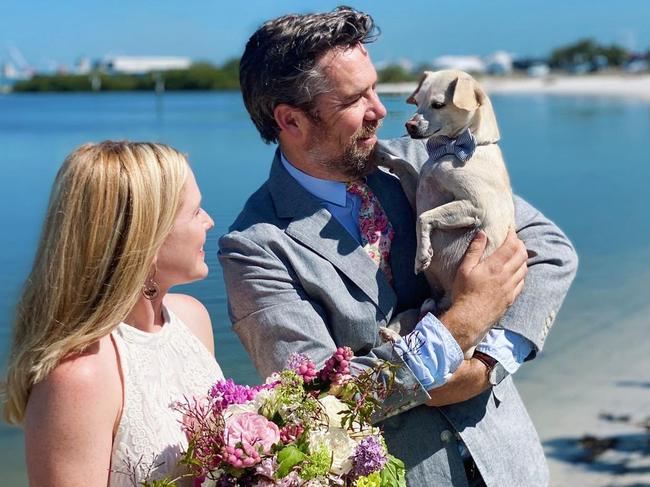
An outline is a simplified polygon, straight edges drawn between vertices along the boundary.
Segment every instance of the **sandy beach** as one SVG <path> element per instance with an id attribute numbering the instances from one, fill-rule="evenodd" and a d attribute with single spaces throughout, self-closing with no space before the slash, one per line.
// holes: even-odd
<path id="1" fill-rule="evenodd" d="M 594 323 L 595 333 L 577 337 L 576 346 L 559 346 L 549 342 L 547 349 L 535 363 L 531 364 L 524 377 L 515 378 L 517 385 L 542 440 L 550 469 L 552 487 L 579 486 L 583 487 L 650 486 L 650 438 L 648 429 L 650 416 L 650 363 L 647 334 L 649 308 L 643 307 L 629 313 L 600 317 L 600 322 L 594 322 L 587 312 L 574 314 L 574 321 Z M 557 327 L 566 327 L 577 324 L 559 320 Z M 591 448 L 584 448 L 588 436 Z"/>
<path id="2" fill-rule="evenodd" d="M 484 77 L 480 79 L 481 84 L 490 94 L 541 94 L 570 96 L 583 95 L 642 99 L 650 102 L 650 74 L 638 75 L 612 74 L 573 76 L 563 75 L 554 75 L 542 78 L 506 77 Z M 418 83 L 396 83 L 394 84 L 383 84 L 378 87 L 379 93 L 411 93 L 416 87 Z"/>

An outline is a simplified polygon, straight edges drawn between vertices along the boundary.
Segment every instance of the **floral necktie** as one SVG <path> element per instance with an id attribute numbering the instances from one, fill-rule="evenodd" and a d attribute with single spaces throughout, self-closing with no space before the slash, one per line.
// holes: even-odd
<path id="1" fill-rule="evenodd" d="M 385 213 L 378 199 L 367 185 L 360 181 L 354 181 L 347 184 L 346 190 L 350 193 L 360 197 L 361 202 L 358 219 L 359 229 L 364 250 L 383 272 L 390 283 L 392 280 L 392 274 L 389 262 L 389 256 L 391 244 L 394 237 L 394 230 Z"/>

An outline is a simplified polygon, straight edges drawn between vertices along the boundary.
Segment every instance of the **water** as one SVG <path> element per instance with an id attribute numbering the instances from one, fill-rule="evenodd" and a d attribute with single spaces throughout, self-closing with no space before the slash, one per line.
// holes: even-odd
<path id="1" fill-rule="evenodd" d="M 0 95 L 0 229 L 0 363 L 5 364 L 13 309 L 22 282 L 30 267 L 53 176 L 65 155 L 81 143 L 111 138 L 162 141 L 187 152 L 203 193 L 204 206 L 217 222 L 204 249 L 211 272 L 207 280 L 181 287 L 205 303 L 211 314 L 215 331 L 216 353 L 226 375 L 245 383 L 259 380 L 235 335 L 230 331 L 221 272 L 216 257 L 216 241 L 238 213 L 248 195 L 266 179 L 274 149 L 262 143 L 247 116 L 238 93 L 167 93 L 162 100 L 149 93 L 119 94 Z M 633 313 L 645 306 L 650 288 L 649 256 L 650 222 L 646 197 L 650 180 L 650 159 L 645 152 L 650 131 L 650 106 L 639 102 L 588 98 L 557 98 L 542 96 L 494 96 L 493 101 L 503 137 L 501 144 L 510 172 L 514 191 L 527 199 L 564 229 L 577 247 L 581 260 L 580 273 L 546 346 L 545 361 L 582 337 L 609 325 L 623 313 Z M 25 485 L 21 430 L 0 426 L 0 477 L 5 485 Z M 382 130 L 382 137 L 402 136 L 404 122 L 412 110 L 400 97 L 384 96 L 389 114 Z M 526 366 L 517 374 L 522 381 L 527 378 Z"/>

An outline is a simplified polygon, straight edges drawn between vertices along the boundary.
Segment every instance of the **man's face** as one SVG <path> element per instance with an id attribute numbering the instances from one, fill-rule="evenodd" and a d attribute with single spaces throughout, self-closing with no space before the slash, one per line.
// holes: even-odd
<path id="1" fill-rule="evenodd" d="M 331 91 L 317 97 L 315 114 L 317 118 L 312 124 L 309 136 L 308 150 L 312 160 L 327 169 L 333 179 L 344 181 L 354 180 L 364 176 L 374 169 L 370 156 L 377 141 L 375 133 L 386 114 L 386 110 L 375 92 L 377 75 L 366 50 L 361 44 L 347 50 L 335 49 L 324 55 L 317 64 L 328 78 Z"/>

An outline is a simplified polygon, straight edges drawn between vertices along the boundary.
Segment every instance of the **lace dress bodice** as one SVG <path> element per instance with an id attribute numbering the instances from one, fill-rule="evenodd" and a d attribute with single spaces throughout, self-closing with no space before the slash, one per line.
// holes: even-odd
<path id="1" fill-rule="evenodd" d="M 158 333 L 147 333 L 122 322 L 112 333 L 118 352 L 123 379 L 124 392 L 122 413 L 113 443 L 109 487 L 133 486 L 146 479 L 152 480 L 167 476 L 175 476 L 183 471 L 176 466 L 180 454 L 188 445 L 180 426 L 181 415 L 172 409 L 171 404 L 196 395 L 205 395 L 212 384 L 223 377 L 221 370 L 214 358 L 201 342 L 174 313 L 164 307 L 165 324 Z M 190 485 L 189 481 L 181 485 Z"/>

